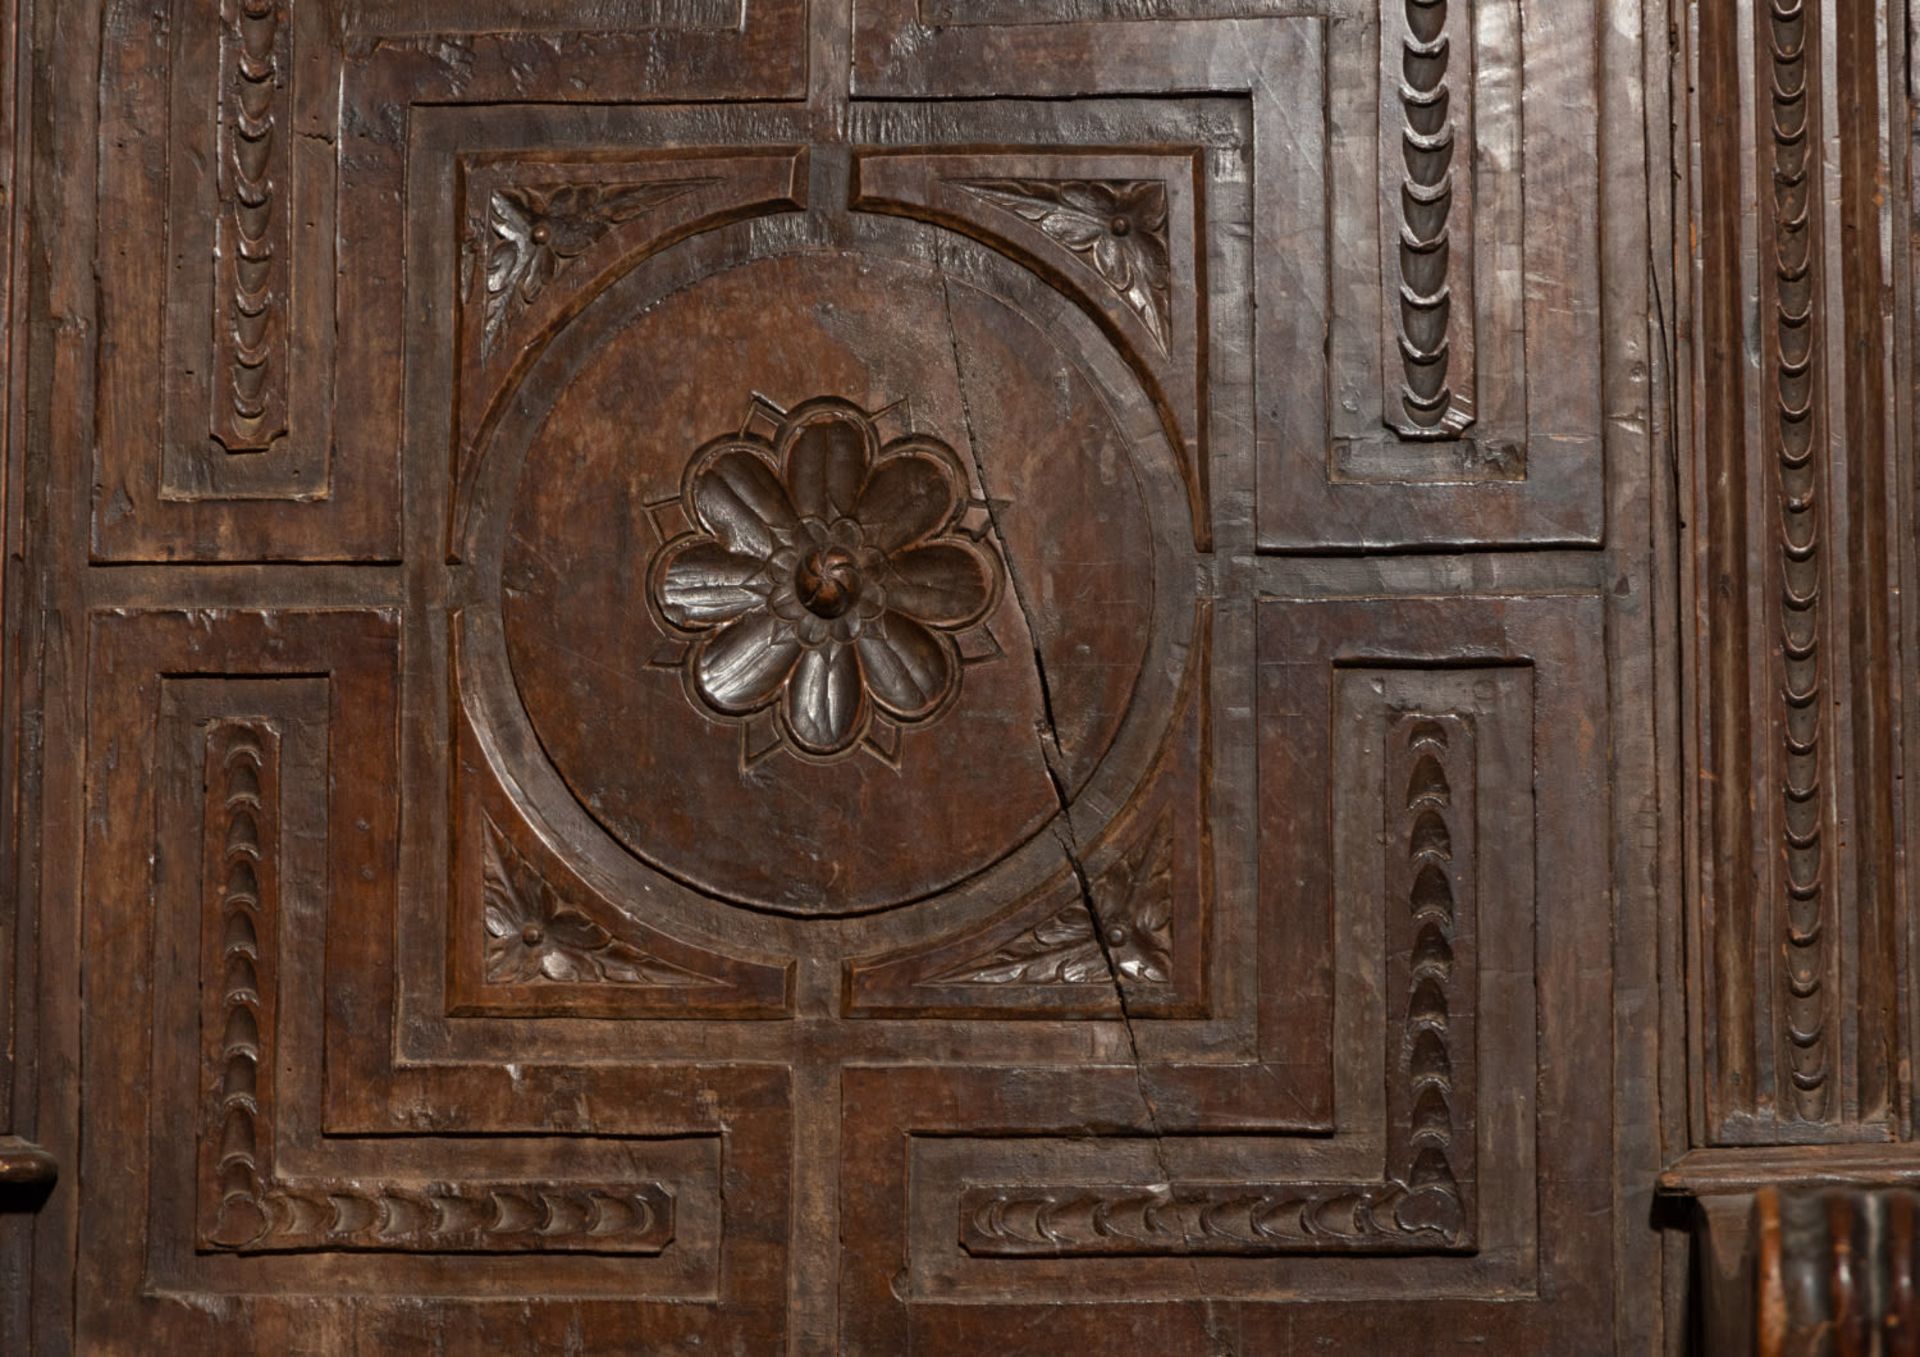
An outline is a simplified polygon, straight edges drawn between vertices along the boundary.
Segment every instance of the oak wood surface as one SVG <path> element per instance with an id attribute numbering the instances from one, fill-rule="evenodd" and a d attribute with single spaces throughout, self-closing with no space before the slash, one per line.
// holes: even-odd
<path id="1" fill-rule="evenodd" d="M 0 1177 L 37 1180 L 29 1210 L 0 1201 L 0 1351 L 1193 1354 L 1683 1352 L 1692 1222 L 1708 1260 L 1748 1248 L 1744 1196 L 1769 1183 L 1906 1185 L 1913 1039 L 1904 644 L 1910 634 L 1904 7 L 1889 0 L 1703 5 L 1617 0 L 107 0 L 16 3 L 5 29 L 6 376 L 3 942 Z"/>

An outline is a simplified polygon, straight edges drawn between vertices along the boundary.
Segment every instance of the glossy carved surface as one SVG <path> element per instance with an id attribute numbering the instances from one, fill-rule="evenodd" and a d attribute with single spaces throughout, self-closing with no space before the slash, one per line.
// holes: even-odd
<path id="1" fill-rule="evenodd" d="M 666 543 L 649 570 L 650 599 L 670 626 L 694 639 L 685 664 L 689 693 L 716 715 L 740 718 L 777 705 L 777 729 L 791 750 L 829 759 L 855 749 L 876 719 L 909 725 L 935 718 L 959 695 L 962 651 L 953 638 L 985 619 L 999 598 L 1003 571 L 995 547 L 953 530 L 968 507 L 964 471 L 953 449 L 931 436 L 910 434 L 883 445 L 873 420 L 855 405 L 823 396 L 787 412 L 772 406 L 766 413 L 778 419 L 768 441 L 745 430 L 702 447 L 688 464 L 680 509 L 701 530 Z"/>
<path id="2" fill-rule="evenodd" d="M 1890 1158 L 1910 1124 L 1902 654 L 1892 622 L 1920 603 L 1906 558 L 1898 442 L 1899 124 L 1874 124 L 1901 30 L 1870 2 L 1663 10 L 1618 0 L 239 0 L 59 6 L 31 0 L 2 101 L 9 422 L 0 488 L 0 811 L 0 1129 L 32 1141 L 40 1214 L 1 1224 L 0 1351 L 903 1354 L 1671 1353 L 1684 1269 L 1648 1222 L 1662 1154 L 1824 1138 Z"/>

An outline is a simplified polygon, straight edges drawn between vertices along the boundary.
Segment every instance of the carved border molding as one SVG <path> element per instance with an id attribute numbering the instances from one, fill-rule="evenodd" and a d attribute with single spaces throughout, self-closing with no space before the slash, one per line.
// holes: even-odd
<path id="1" fill-rule="evenodd" d="M 315 1249 L 444 1252 L 581 1252 L 657 1255 L 673 1240 L 674 1197 L 656 1182 L 474 1181 L 288 1177 L 275 1172 L 274 1128 L 280 893 L 279 734 L 268 722 L 233 720 L 218 722 L 207 732 L 203 871 L 207 895 L 202 959 L 205 1067 L 209 1084 L 201 1153 L 201 1246 L 254 1254 Z"/>
<path id="2" fill-rule="evenodd" d="M 968 1254 L 995 1257 L 1224 1254 L 1259 1255 L 1304 1252 L 1469 1252 L 1473 1250 L 1475 1068 L 1472 1031 L 1477 985 L 1474 963 L 1474 747 L 1471 726 L 1457 715 L 1409 713 L 1390 720 L 1385 755 L 1386 936 L 1389 944 L 1387 1049 L 1388 1093 L 1387 1171 L 1378 1182 L 1141 1186 L 1128 1184 L 968 1188 L 959 1201 L 959 1240 Z"/>
<path id="3" fill-rule="evenodd" d="M 1890 494 L 1885 357 L 1892 340 L 1878 247 L 1886 223 L 1878 91 L 1880 54 L 1872 12 L 1822 0 L 1770 0 L 1749 10 L 1700 5 L 1690 115 L 1708 133 L 1690 138 L 1693 191 L 1693 473 L 1680 509 L 1689 523 L 1691 733 L 1699 776 L 1690 802 L 1695 859 L 1693 976 L 1704 1001 L 1695 1030 L 1694 1145 L 1796 1143 L 1884 1138 L 1898 1111 L 1901 948 L 1897 921 L 1892 616 L 1898 605 L 1888 543 L 1898 498 Z"/>
<path id="4" fill-rule="evenodd" d="M 1456 0 L 1388 0 L 1381 22 L 1381 243 L 1384 304 L 1385 422 L 1405 439 L 1458 438 L 1475 423 L 1475 372 L 1473 265 L 1472 42 L 1469 6 Z"/>
<path id="5" fill-rule="evenodd" d="M 215 253 L 215 363 L 211 435 L 229 452 L 263 451 L 287 429 L 288 338 L 287 317 L 291 239 L 288 222 L 291 170 L 291 27 L 286 22 L 286 0 L 226 0 L 221 48 L 222 92 L 218 181 L 220 216 Z"/>

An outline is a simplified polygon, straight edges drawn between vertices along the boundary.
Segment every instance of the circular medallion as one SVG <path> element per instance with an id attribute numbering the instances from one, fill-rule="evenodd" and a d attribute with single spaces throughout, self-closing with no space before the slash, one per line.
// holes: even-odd
<path id="1" fill-rule="evenodd" d="M 916 262 L 813 249 L 727 264 L 602 326 L 535 426 L 520 467 L 500 549 L 500 613 L 513 683 L 539 744 L 571 794 L 625 849 L 703 894 L 787 914 L 858 914 L 927 898 L 979 874 L 1039 833 L 1095 774 L 1133 708 L 1156 619 L 1155 508 L 1110 397 L 1047 332 L 1005 301 Z"/>

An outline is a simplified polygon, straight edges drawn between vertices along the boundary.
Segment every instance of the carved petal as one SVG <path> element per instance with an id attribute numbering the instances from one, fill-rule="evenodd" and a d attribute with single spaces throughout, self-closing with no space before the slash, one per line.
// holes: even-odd
<path id="1" fill-rule="evenodd" d="M 683 628 L 701 628 L 730 620 L 766 602 L 767 590 L 763 560 L 730 552 L 715 539 L 691 537 L 683 546 L 671 550 L 661 572 L 658 600 L 668 620 Z"/>
<path id="2" fill-rule="evenodd" d="M 719 451 L 694 475 L 692 489 L 693 508 L 702 523 L 732 551 L 765 559 L 774 551 L 776 530 L 790 530 L 797 524 L 788 496 L 767 460 L 746 447 L 734 446 Z"/>
<path id="3" fill-rule="evenodd" d="M 931 456 L 910 453 L 886 457 L 875 468 L 860 496 L 854 514 L 866 532 L 869 544 L 884 552 L 892 552 L 935 533 L 949 522 L 958 506 L 958 492 L 951 469 Z"/>
<path id="4" fill-rule="evenodd" d="M 487 939 L 486 974 L 489 981 L 496 983 L 519 983 L 534 979 L 541 973 L 541 957 L 538 950 L 525 944 L 516 931 L 512 936 Z"/>
<path id="5" fill-rule="evenodd" d="M 553 946 L 541 950 L 538 972 L 548 980 L 559 982 L 590 982 L 600 979 L 598 967 L 588 958 L 570 948 Z"/>
<path id="6" fill-rule="evenodd" d="M 1039 223 L 1041 230 L 1049 237 L 1071 250 L 1083 251 L 1088 249 L 1105 234 L 1106 224 L 1079 211 L 1057 210 L 1046 215 Z"/>
<path id="7" fill-rule="evenodd" d="M 531 303 L 537 298 L 554 275 L 556 266 L 556 259 L 551 249 L 533 244 L 524 255 L 525 263 L 518 288 L 519 297 L 525 303 Z"/>
<path id="8" fill-rule="evenodd" d="M 834 645 L 804 653 L 787 690 L 786 718 L 796 743 L 815 754 L 837 753 L 852 746 L 865 728 L 868 707 L 854 648 Z"/>
<path id="9" fill-rule="evenodd" d="M 800 515 L 828 521 L 853 515 L 874 453 L 875 442 L 870 423 L 855 412 L 829 408 L 808 415 L 786 452 L 786 475 L 793 505 Z"/>
<path id="10" fill-rule="evenodd" d="M 1121 240 L 1109 233 L 1102 233 L 1093 244 L 1092 253 L 1096 269 L 1115 290 L 1124 293 L 1130 288 L 1133 278 L 1132 253 Z"/>
<path id="11" fill-rule="evenodd" d="M 866 683 L 878 705 L 905 721 L 924 717 L 940 705 L 953 685 L 957 667 L 950 643 L 904 615 L 889 611 L 878 626 L 865 630 L 858 639 L 858 653 Z"/>
<path id="12" fill-rule="evenodd" d="M 563 947 L 591 951 L 606 947 L 610 940 L 609 932 L 577 909 L 568 906 L 555 907 L 546 925 L 547 934 L 554 943 Z"/>
<path id="13" fill-rule="evenodd" d="M 738 714 L 757 709 L 774 699 L 800 656 L 801 646 L 789 628 L 764 609 L 735 620 L 701 643 L 694 662 L 695 683 L 705 700 L 721 711 Z"/>
<path id="14" fill-rule="evenodd" d="M 982 618 L 992 599 L 994 580 L 988 564 L 975 549 L 952 540 L 906 551 L 891 558 L 886 586 L 888 606 L 930 625 L 947 628 L 964 627 Z"/>

